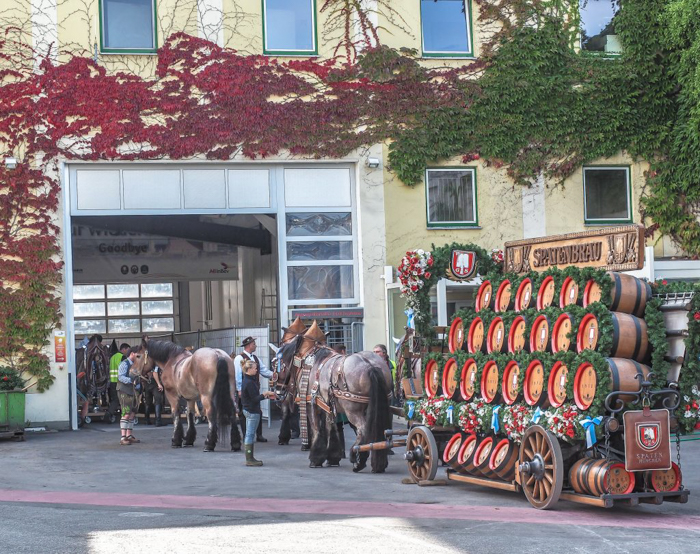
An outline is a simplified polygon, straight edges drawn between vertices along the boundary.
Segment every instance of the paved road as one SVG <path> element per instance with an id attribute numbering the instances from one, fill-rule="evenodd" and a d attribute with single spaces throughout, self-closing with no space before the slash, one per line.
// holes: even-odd
<path id="1" fill-rule="evenodd" d="M 136 427 L 143 444 L 119 447 L 117 427 L 97 423 L 82 431 L 29 436 L 25 443 L 0 442 L 0 552 L 120 553 L 205 552 L 285 553 L 442 552 L 494 553 L 503 552 L 580 552 L 689 553 L 698 551 L 700 536 L 700 492 L 690 497 L 690 503 L 605 510 L 561 501 L 556 510 L 544 512 L 531 508 L 523 495 L 452 483 L 443 487 L 419 487 L 400 484 L 407 471 L 400 455 L 391 456 L 389 470 L 385 475 L 353 474 L 345 461 L 340 468 L 309 469 L 306 454 L 299 451 L 299 440 L 284 448 L 273 441 L 257 447 L 256 453 L 266 464 L 261 468 L 245 468 L 243 454 L 222 450 L 211 454 L 200 451 L 206 426 L 201 426 L 196 448 L 174 450 L 169 447 L 170 428 Z M 683 442 L 684 484 L 693 491 L 700 491 L 700 442 Z M 265 432 L 272 439 L 275 429 Z"/>

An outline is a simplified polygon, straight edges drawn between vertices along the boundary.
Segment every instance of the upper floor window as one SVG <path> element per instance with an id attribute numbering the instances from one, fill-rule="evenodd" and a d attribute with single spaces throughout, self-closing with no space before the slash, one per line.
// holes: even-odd
<path id="1" fill-rule="evenodd" d="M 426 57 L 469 57 L 473 55 L 471 29 L 470 4 L 465 0 L 421 0 L 422 53 Z"/>
<path id="2" fill-rule="evenodd" d="M 584 217 L 585 223 L 592 224 L 624 223 L 632 223 L 630 172 L 628 167 L 612 167 L 596 166 L 596 167 L 583 167 L 584 207 Z"/>
<path id="3" fill-rule="evenodd" d="M 585 52 L 591 52 L 612 55 L 619 54 L 622 50 L 615 28 L 616 18 L 620 8 L 617 0 L 580 0 L 581 49 Z"/>
<path id="4" fill-rule="evenodd" d="M 476 177 L 474 168 L 442 168 L 438 169 L 427 169 L 426 174 L 427 222 L 429 227 L 461 227 L 478 225 L 476 195 Z"/>
<path id="5" fill-rule="evenodd" d="M 155 0 L 100 0 L 101 48 L 102 53 L 155 53 L 157 49 L 156 16 Z"/>
<path id="6" fill-rule="evenodd" d="M 315 0 L 263 0 L 263 27 L 264 53 L 269 54 L 292 55 L 313 55 L 317 53 L 316 44 Z"/>

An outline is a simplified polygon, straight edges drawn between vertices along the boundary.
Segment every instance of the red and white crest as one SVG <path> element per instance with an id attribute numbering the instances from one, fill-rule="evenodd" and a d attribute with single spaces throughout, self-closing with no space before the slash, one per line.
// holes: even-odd
<path id="1" fill-rule="evenodd" d="M 451 259 L 450 268 L 451 271 L 454 276 L 459 279 L 466 279 L 472 276 L 476 270 L 476 253 L 472 251 L 467 251 L 453 250 Z"/>
<path id="2" fill-rule="evenodd" d="M 659 446 L 660 440 L 660 423 L 641 423 L 637 425 L 637 432 L 636 436 L 639 446 L 646 450 L 654 450 Z"/>

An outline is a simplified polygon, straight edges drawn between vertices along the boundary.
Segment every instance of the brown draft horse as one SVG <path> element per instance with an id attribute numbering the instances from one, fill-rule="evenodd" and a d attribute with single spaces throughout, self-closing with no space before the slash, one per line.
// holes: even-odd
<path id="1" fill-rule="evenodd" d="M 336 425 L 336 413 L 344 413 L 357 430 L 355 445 L 384 441 L 384 431 L 393 425 L 389 402 L 391 394 L 391 372 L 384 360 L 372 352 L 363 352 L 345 356 L 338 354 L 323 344 L 323 335 L 314 335 L 314 331 L 320 331 L 315 324 L 303 335 L 298 335 L 280 347 L 278 354 L 279 367 L 278 386 L 293 396 L 302 395 L 301 402 L 307 402 L 309 425 L 311 433 L 310 467 L 321 467 L 326 460 L 329 466 L 339 466 L 343 448 L 340 442 Z M 386 450 L 372 451 L 372 472 L 383 473 L 388 464 Z M 356 473 L 366 467 L 369 452 L 357 453 L 351 450 L 350 460 Z M 308 393 L 301 390 L 301 364 L 307 364 L 311 367 L 309 375 Z"/>
<path id="2" fill-rule="evenodd" d="M 134 367 L 144 375 L 153 369 L 156 364 L 162 369 L 161 378 L 165 393 L 172 409 L 174 430 L 172 440 L 172 447 L 177 448 L 183 446 L 183 428 L 180 416 L 180 398 L 187 401 L 187 430 L 184 436 L 184 446 L 193 446 L 196 436 L 196 430 L 194 422 L 196 401 L 201 398 L 209 424 L 208 434 L 205 443 L 204 452 L 214 451 L 218 439 L 224 444 L 229 427 L 231 451 L 239 451 L 241 447 L 241 438 L 237 426 L 235 402 L 236 392 L 235 371 L 233 361 L 227 353 L 220 349 L 208 348 L 201 348 L 192 353 L 169 341 L 150 340 L 145 336 L 139 348 Z"/>

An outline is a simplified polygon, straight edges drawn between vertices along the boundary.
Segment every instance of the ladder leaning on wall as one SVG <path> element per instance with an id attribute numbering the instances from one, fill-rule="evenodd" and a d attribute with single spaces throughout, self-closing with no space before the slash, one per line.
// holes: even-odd
<path id="1" fill-rule="evenodd" d="M 278 342 L 277 306 L 277 294 L 268 294 L 263 287 L 261 296 L 262 300 L 261 304 L 260 323 L 261 326 L 268 325 L 270 330 L 269 341 L 275 344 Z"/>

